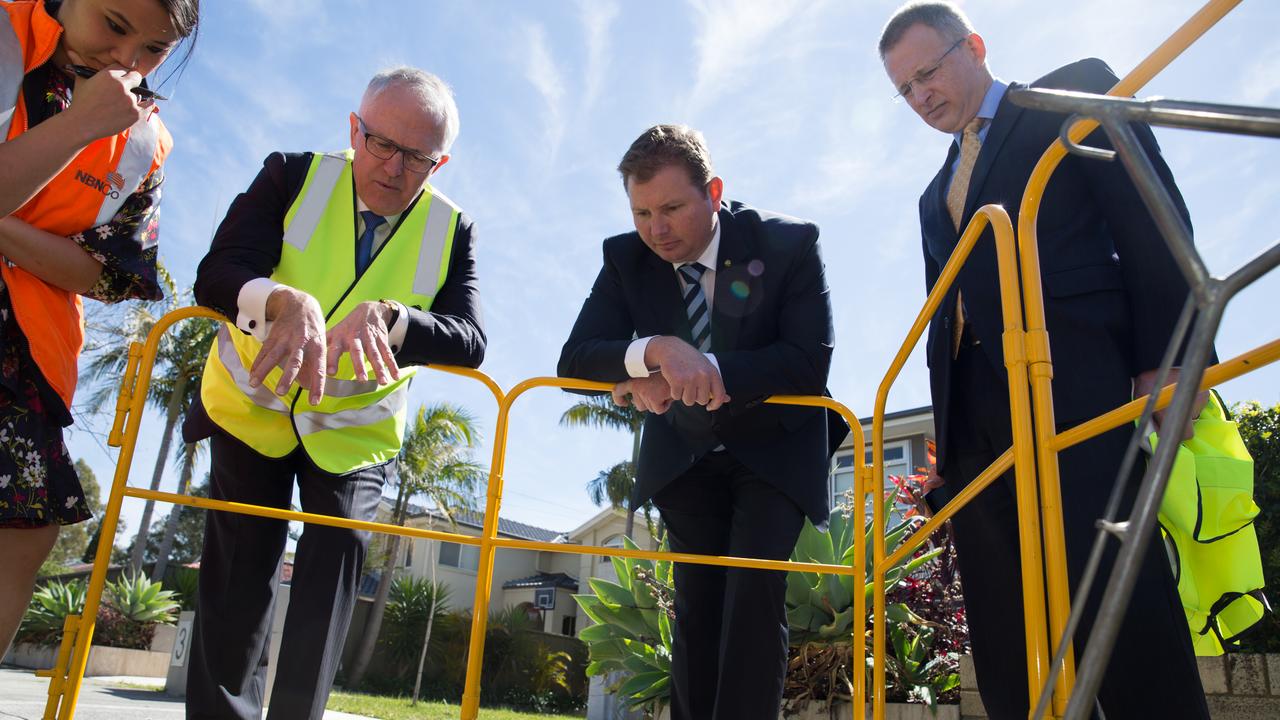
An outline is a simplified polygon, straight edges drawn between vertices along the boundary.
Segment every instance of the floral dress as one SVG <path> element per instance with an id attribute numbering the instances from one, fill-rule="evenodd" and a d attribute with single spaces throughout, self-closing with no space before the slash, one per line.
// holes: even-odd
<path id="1" fill-rule="evenodd" d="M 38 369 L 30 354 L 29 345 L 14 315 L 8 290 L 0 287 L 0 528 L 31 528 L 52 524 L 69 525 L 92 517 L 63 439 L 62 428 L 73 422 L 69 411 Z M 71 237 L 104 266 L 101 278 L 84 296 L 111 304 L 130 298 L 160 299 L 163 293 L 157 281 L 156 256 L 162 171 L 157 170 L 128 198 L 112 220 Z M 70 102 L 70 80 L 50 62 L 26 75 L 23 90 L 31 127 L 66 109 Z"/>

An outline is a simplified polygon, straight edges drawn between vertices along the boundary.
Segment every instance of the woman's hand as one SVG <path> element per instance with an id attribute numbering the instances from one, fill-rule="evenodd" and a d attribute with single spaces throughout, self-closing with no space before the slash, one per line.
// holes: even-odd
<path id="1" fill-rule="evenodd" d="M 97 72 L 93 77 L 85 79 L 76 78 L 70 107 L 65 111 L 69 118 L 74 118 L 76 127 L 83 128 L 87 142 L 113 136 L 132 126 L 151 112 L 154 102 L 141 100 L 131 90 L 141 84 L 143 77 L 138 73 L 117 65 L 112 65 Z"/>

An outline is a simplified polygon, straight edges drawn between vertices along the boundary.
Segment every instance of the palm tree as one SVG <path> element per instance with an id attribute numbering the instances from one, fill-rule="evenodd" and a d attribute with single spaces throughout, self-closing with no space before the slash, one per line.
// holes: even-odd
<path id="1" fill-rule="evenodd" d="M 167 333 L 159 344 L 156 368 L 153 372 L 146 400 L 151 406 L 164 409 L 165 425 L 155 463 L 150 486 L 153 491 L 159 488 L 171 448 L 173 433 L 181 416 L 191 405 L 197 394 L 207 351 L 217 331 L 217 325 L 208 319 L 193 319 L 184 322 L 175 332 Z M 129 347 L 132 342 L 143 342 L 158 319 L 157 314 L 165 306 L 157 303 L 131 305 L 124 312 L 124 322 L 115 327 L 114 337 L 110 334 L 100 337 L 82 374 L 97 389 L 90 395 L 89 406 L 93 412 L 101 410 L 118 392 L 117 383 L 127 364 Z M 147 499 L 130 557 L 130 569 L 135 573 L 140 570 L 155 502 Z M 176 305 L 176 299 L 169 305 Z"/>
<path id="2" fill-rule="evenodd" d="M 151 578 L 155 582 L 163 581 L 179 525 L 179 520 L 183 506 L 174 506 L 168 515 L 163 538 L 157 553 L 156 561 Z M 179 482 L 177 493 L 181 495 L 187 494 L 200 454 L 206 443 L 202 442 L 186 443 L 178 451 L 177 461 L 179 465 Z"/>
<path id="3" fill-rule="evenodd" d="M 624 430 L 632 433 L 633 443 L 631 460 L 620 462 L 601 472 L 587 484 L 588 495 L 595 505 L 602 506 L 607 502 L 612 508 L 626 510 L 625 536 L 633 538 L 634 522 L 634 508 L 630 507 L 630 500 L 635 484 L 635 469 L 638 459 L 645 413 L 639 411 L 632 405 L 621 407 L 615 404 L 609 394 L 588 396 L 565 411 L 561 416 L 560 425 L 568 427 L 587 427 Z"/>
<path id="4" fill-rule="evenodd" d="M 471 459 L 471 453 L 478 446 L 479 436 L 475 418 L 466 409 L 446 403 L 420 407 L 413 427 L 407 432 L 399 456 L 398 489 L 391 520 L 393 525 L 404 526 L 408 518 L 411 498 L 421 496 L 452 524 L 455 512 L 474 509 L 476 492 L 487 476 L 487 471 Z M 347 682 L 353 687 L 358 686 L 368 668 L 380 629 L 399 551 L 401 535 L 391 535 L 375 596 Z M 426 626 L 428 642 L 434 617 L 434 605 Z"/>

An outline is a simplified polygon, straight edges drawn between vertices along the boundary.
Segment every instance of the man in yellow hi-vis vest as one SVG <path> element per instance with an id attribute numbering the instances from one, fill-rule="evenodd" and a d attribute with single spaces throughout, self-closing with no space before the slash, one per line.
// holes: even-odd
<path id="1" fill-rule="evenodd" d="M 437 76 L 404 66 L 375 75 L 350 121 L 351 149 L 337 153 L 271 154 L 251 186 L 233 202 L 197 272 L 196 300 L 236 319 L 236 329 L 224 326 L 209 351 L 198 404 L 184 426 L 185 439 L 212 438 L 211 497 L 288 509 L 296 480 L 303 511 L 372 521 L 404 435 L 409 380 L 417 364 L 480 365 L 486 343 L 480 316 L 472 221 L 427 181 L 447 160 L 460 123 L 451 91 Z M 272 613 L 288 531 L 285 521 L 214 512 L 209 515 L 201 564 L 199 599 L 187 688 L 189 718 L 261 718 Z M 291 593 L 270 704 L 270 717 L 322 717 L 349 624 L 370 533 L 308 525 L 297 543 Z"/>

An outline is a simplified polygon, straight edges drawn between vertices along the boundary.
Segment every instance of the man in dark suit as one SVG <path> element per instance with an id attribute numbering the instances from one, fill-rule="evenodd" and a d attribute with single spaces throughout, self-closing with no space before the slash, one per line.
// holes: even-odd
<path id="1" fill-rule="evenodd" d="M 1059 429 L 1072 426 L 1148 392 L 1189 289 L 1123 166 L 1070 155 L 1054 173 L 1041 206 L 1038 237 L 1047 324 L 1053 353 L 1053 400 Z M 1063 116 L 1019 108 L 1004 97 L 1007 86 L 987 70 L 985 43 L 958 9 L 946 2 L 916 2 L 900 8 L 883 30 L 879 48 L 888 76 L 908 104 L 930 126 L 955 137 L 945 161 L 919 201 L 927 289 L 931 289 L 977 207 L 1002 204 L 1017 226 L 1017 211 L 1033 166 L 1058 134 Z M 1003 332 L 994 241 L 987 229 L 929 327 L 927 353 L 937 429 L 937 472 L 929 502 L 939 508 L 1011 445 L 1008 385 L 1000 339 Z M 983 702 L 992 718 L 1026 718 L 1028 710 L 1016 508 L 1010 472 L 955 517 L 954 523 L 974 658 Z M 1098 700 L 1109 717 L 1203 718 L 1207 713 L 1185 619 L 1166 557 L 1157 550 L 1148 553 Z M 1060 454 L 1060 469 L 1070 583 L 1079 579 L 1132 429 L 1120 428 Z M 1033 85 L 1103 93 L 1117 81 L 1105 63 L 1092 58 L 1063 67 Z M 1185 220 L 1189 216 L 1148 126 L 1134 127 Z M 1079 658 L 1104 581 L 1097 582 L 1075 641 Z M 1101 129 L 1085 143 L 1110 147 Z M 1114 555 L 1114 545 L 1101 570 L 1105 579 Z"/>
<path id="2" fill-rule="evenodd" d="M 296 483 L 303 511 L 373 521 L 387 480 L 394 477 L 404 427 L 407 384 L 414 366 L 430 363 L 479 366 L 486 344 L 480 318 L 473 223 L 427 181 L 445 162 L 459 126 L 452 91 L 437 76 L 402 66 L 375 75 L 350 121 L 351 150 L 341 153 L 271 154 L 248 189 L 234 200 L 196 274 L 195 299 L 235 320 L 237 328 L 223 327 L 209 355 L 199 404 L 188 417 L 183 433 L 188 441 L 212 437 L 211 497 L 288 510 Z M 287 537 L 287 522 L 215 511 L 209 515 L 200 570 L 199 599 L 187 692 L 189 718 L 262 718 L 272 614 Z M 322 717 L 349 625 L 370 533 L 308 524 L 297 543 L 292 586 L 268 717 Z"/>
<path id="3" fill-rule="evenodd" d="M 633 507 L 652 498 L 664 518 L 672 551 L 776 559 L 789 558 L 806 515 L 816 524 L 827 518 L 828 430 L 823 410 L 761 404 L 774 394 L 820 395 L 825 389 L 833 338 L 828 292 L 814 224 L 722 201 L 723 183 L 714 173 L 702 134 L 684 126 L 661 125 L 648 129 L 630 147 L 619 166 L 636 230 L 604 240 L 604 264 L 563 349 L 558 369 L 560 375 L 615 383 L 614 402 L 646 410 Z M 676 564 L 672 705 L 675 720 L 777 718 L 788 655 L 784 572 Z"/>

